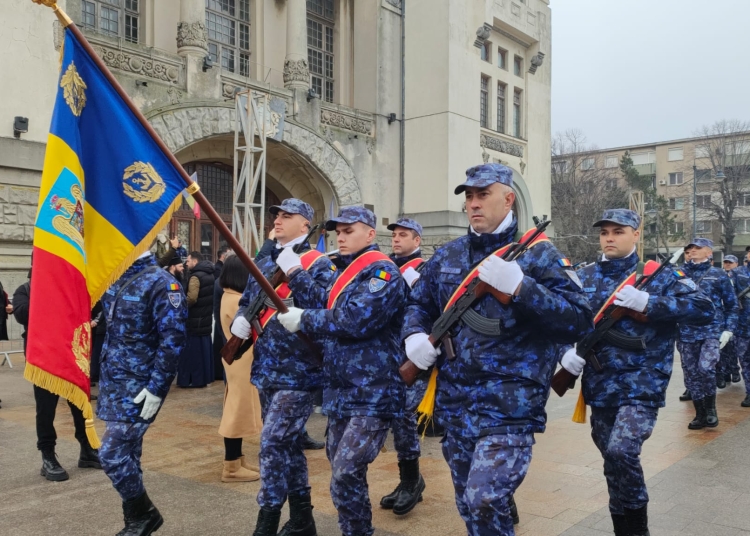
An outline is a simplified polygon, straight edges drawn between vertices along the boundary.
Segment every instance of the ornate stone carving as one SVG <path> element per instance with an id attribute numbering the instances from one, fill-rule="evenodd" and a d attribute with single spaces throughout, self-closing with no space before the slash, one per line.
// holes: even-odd
<path id="1" fill-rule="evenodd" d="M 94 45 L 94 49 L 108 67 L 160 80 L 171 83 L 177 83 L 179 79 L 179 69 L 177 66 L 168 64 L 151 58 L 142 57 L 123 50 L 111 49 L 102 46 Z"/>
<path id="2" fill-rule="evenodd" d="M 480 147 L 486 148 L 522 158 L 523 156 L 523 146 L 482 134 L 480 137 Z"/>
<path id="3" fill-rule="evenodd" d="M 205 24 L 201 21 L 191 22 L 179 22 L 178 25 L 176 40 L 178 49 L 186 46 L 197 47 L 207 50 L 207 32 Z"/>
<path id="4" fill-rule="evenodd" d="M 368 137 L 367 139 L 366 137 L 366 146 L 369 154 L 371 155 L 373 152 L 375 148 L 375 139 L 373 138 Z"/>
<path id="5" fill-rule="evenodd" d="M 526 166 L 527 166 L 525 162 L 522 160 L 520 160 L 519 165 L 522 176 L 525 172 Z"/>
<path id="6" fill-rule="evenodd" d="M 183 94 L 182 92 L 173 86 L 170 86 L 167 91 L 171 104 L 178 104 L 181 102 Z"/>
<path id="7" fill-rule="evenodd" d="M 490 156 L 488 152 L 487 153 L 486 148 L 483 148 L 482 157 L 484 163 L 488 163 L 489 161 Z"/>
<path id="8" fill-rule="evenodd" d="M 310 77 L 307 60 L 303 58 L 304 59 L 294 60 L 289 59 L 285 60 L 283 71 L 283 78 L 285 85 L 294 82 L 303 82 L 309 85 L 309 77 Z"/>
<path id="9" fill-rule="evenodd" d="M 530 61 L 530 67 L 528 71 L 531 74 L 535 74 L 538 68 L 542 65 L 545 55 L 544 53 L 538 51 L 538 54 L 532 57 Z"/>
<path id="10" fill-rule="evenodd" d="M 480 48 L 484 45 L 484 42 L 489 38 L 491 31 L 492 27 L 489 23 L 484 23 L 483 26 L 479 27 L 476 32 L 476 38 L 474 44 L 475 47 Z"/>
<path id="11" fill-rule="evenodd" d="M 367 135 L 371 135 L 372 129 L 372 121 L 357 118 L 325 109 L 321 109 L 321 123 Z"/>

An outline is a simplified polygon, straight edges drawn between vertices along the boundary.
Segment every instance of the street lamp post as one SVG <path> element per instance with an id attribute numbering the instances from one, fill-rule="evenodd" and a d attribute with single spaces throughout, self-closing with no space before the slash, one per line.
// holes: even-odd
<path id="1" fill-rule="evenodd" d="M 696 218 L 697 210 L 697 168 L 695 164 L 695 160 L 694 158 L 693 173 L 693 229 L 692 238 L 695 238 L 696 234 L 697 226 L 697 216 Z"/>
<path id="2" fill-rule="evenodd" d="M 659 259 L 659 214 L 658 210 L 652 208 L 644 213 L 651 218 L 655 218 L 655 226 L 656 233 L 655 231 L 656 247 L 656 258 Z"/>

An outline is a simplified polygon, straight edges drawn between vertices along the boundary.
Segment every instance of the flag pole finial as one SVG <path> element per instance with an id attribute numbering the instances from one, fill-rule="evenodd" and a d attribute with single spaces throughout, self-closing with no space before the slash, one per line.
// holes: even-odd
<path id="1" fill-rule="evenodd" d="M 64 28 L 69 26 L 74 23 L 70 18 L 57 4 L 56 0 L 32 0 L 34 3 L 46 6 L 52 8 L 59 21 Z"/>

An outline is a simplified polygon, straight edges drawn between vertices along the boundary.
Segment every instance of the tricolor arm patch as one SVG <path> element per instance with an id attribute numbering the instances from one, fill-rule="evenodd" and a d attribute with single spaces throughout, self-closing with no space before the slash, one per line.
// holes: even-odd
<path id="1" fill-rule="evenodd" d="M 566 258 L 561 258 L 563 259 L 558 259 L 558 264 L 562 267 L 571 267 L 571 262 Z"/>

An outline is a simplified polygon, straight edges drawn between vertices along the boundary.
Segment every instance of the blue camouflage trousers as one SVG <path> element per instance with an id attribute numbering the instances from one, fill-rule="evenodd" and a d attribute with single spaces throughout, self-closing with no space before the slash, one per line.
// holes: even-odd
<path id="1" fill-rule="evenodd" d="M 466 525 L 469 536 L 511 536 L 515 534 L 509 506 L 509 501 L 526 476 L 531 460 L 534 439 L 532 434 L 516 435 L 492 435 L 474 439 L 460 437 L 451 432 L 447 432 L 442 441 L 442 451 L 451 471 L 457 508 Z"/>
<path id="2" fill-rule="evenodd" d="M 301 442 L 301 433 L 313 409 L 313 396 L 311 392 L 292 390 L 264 390 L 259 390 L 261 402 L 263 426 L 261 434 L 259 459 L 260 463 L 261 486 L 257 498 L 259 506 L 274 509 L 282 508 L 289 494 L 306 494 L 310 493 L 307 462 Z"/>
<path id="3" fill-rule="evenodd" d="M 142 422 L 134 423 L 106 421 L 106 428 L 99 451 L 99 458 L 103 469 L 112 482 L 113 486 L 119 494 L 123 501 L 131 500 L 140 496 L 145 492 L 140 461 L 142 452 L 143 438 L 149 427 L 149 423 Z"/>
<path id="4" fill-rule="evenodd" d="M 592 407 L 591 424 L 593 441 L 602 454 L 604 461 L 604 474 L 607 482 L 610 500 L 609 506 L 611 514 L 624 514 L 624 508 L 637 509 L 646 505 L 649 501 L 640 459 L 640 455 L 643 443 L 650 437 L 657 418 L 658 409 L 637 405 L 629 405 L 613 408 L 604 408 Z"/>
<path id="5" fill-rule="evenodd" d="M 721 375 L 726 376 L 740 371 L 740 367 L 738 363 L 738 355 L 736 345 L 737 336 L 734 336 L 720 352 L 720 358 L 719 363 L 717 366 L 717 377 Z"/>
<path id="6" fill-rule="evenodd" d="M 716 394 L 716 369 L 720 356 L 718 339 L 707 339 L 702 341 L 688 342 L 677 341 L 677 348 L 680 353 L 685 385 L 694 400 L 698 400 Z"/>
<path id="7" fill-rule="evenodd" d="M 736 354 L 738 357 L 742 372 L 746 393 L 748 395 L 750 395 L 750 337 L 734 337 L 735 343 Z"/>
<path id="8" fill-rule="evenodd" d="M 418 431 L 416 410 L 424 395 L 426 389 L 427 381 L 419 379 L 412 387 L 406 389 L 406 401 L 403 417 L 394 419 L 392 423 L 392 431 L 394 439 L 394 447 L 399 461 L 414 460 L 419 458 L 421 453 Z"/>
<path id="9" fill-rule="evenodd" d="M 328 421 L 326 450 L 332 471 L 330 490 L 332 501 L 338 512 L 339 526 L 344 536 L 371 536 L 374 531 L 372 524 L 372 513 L 367 480 L 368 465 L 374 461 L 384 444 L 392 421 L 375 417 L 353 416 L 340 418 L 330 417 Z"/>

